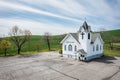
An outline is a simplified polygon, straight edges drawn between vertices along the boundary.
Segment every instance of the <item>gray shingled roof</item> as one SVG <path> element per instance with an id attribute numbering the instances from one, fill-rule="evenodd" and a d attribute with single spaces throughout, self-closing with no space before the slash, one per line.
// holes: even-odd
<path id="1" fill-rule="evenodd" d="M 100 33 L 94 32 L 92 32 L 91 39 L 91 43 L 93 43 L 96 39 L 96 38 L 100 36 Z"/>
<path id="2" fill-rule="evenodd" d="M 76 40 L 80 43 L 78 39 L 78 33 L 70 33 Z"/>
<path id="3" fill-rule="evenodd" d="M 78 32 L 81 32 L 81 30 L 83 27 L 86 32 L 91 32 L 91 43 L 95 43 L 94 42 L 99 35 L 100 37 L 100 33 L 94 32 L 92 32 L 90 26 L 89 27 L 87 23 L 86 20 L 80 28 Z M 77 41 L 80 43 L 78 37 L 79 39 L 78 34 L 79 33 L 70 33 L 76 40 Z"/>
<path id="4" fill-rule="evenodd" d="M 83 49 L 79 49 L 77 52 L 81 54 L 87 54 Z"/>
<path id="5" fill-rule="evenodd" d="M 97 39 L 96 38 L 100 36 L 100 33 L 94 32 L 92 32 L 91 35 L 91 43 L 95 43 L 93 42 Z M 70 33 L 76 40 L 76 41 L 80 43 L 78 37 L 78 33 Z"/>
<path id="6" fill-rule="evenodd" d="M 85 32 L 91 32 L 91 27 L 87 24 L 86 20 L 80 28 L 79 30 L 81 33 L 81 29 L 84 28 Z"/>

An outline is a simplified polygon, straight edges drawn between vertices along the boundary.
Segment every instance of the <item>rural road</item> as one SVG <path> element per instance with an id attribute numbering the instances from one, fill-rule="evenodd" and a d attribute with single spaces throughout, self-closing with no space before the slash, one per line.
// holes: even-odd
<path id="1" fill-rule="evenodd" d="M 59 53 L 56 51 L 52 51 L 54 52 L 45 52 L 38 54 L 22 56 L 6 57 L 0 57 L 0 80 L 120 80 L 120 58 L 118 57 L 104 57 L 100 59 L 98 59 L 88 62 L 82 62 L 77 60 L 60 57 Z"/>

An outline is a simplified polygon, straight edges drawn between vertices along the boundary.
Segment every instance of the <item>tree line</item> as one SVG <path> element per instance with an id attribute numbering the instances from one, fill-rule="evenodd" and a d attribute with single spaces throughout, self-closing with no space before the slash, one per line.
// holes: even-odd
<path id="1" fill-rule="evenodd" d="M 8 35 L 10 36 L 9 39 L 11 40 L 9 41 L 10 40 L 5 39 L 0 39 L 0 49 L 4 51 L 5 56 L 6 56 L 7 50 L 11 48 L 12 48 L 12 46 L 11 42 L 9 42 L 12 41 L 14 43 L 17 48 L 17 53 L 20 54 L 21 54 L 21 50 L 23 46 L 26 42 L 30 41 L 30 38 L 32 34 L 30 31 L 31 30 L 23 30 L 18 27 L 19 26 L 14 26 L 10 31 Z M 47 44 L 48 48 L 48 50 L 52 50 L 50 48 L 50 33 L 49 32 L 45 32 L 44 35 L 44 40 Z M 41 46 L 37 45 L 36 48 L 39 49 L 40 47 Z"/>

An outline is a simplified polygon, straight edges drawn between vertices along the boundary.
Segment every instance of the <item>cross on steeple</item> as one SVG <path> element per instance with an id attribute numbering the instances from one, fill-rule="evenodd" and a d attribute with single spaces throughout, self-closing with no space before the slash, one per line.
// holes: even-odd
<path id="1" fill-rule="evenodd" d="M 82 40 L 84 36 L 84 35 L 83 31 L 82 34 L 81 33 L 82 36 Z"/>

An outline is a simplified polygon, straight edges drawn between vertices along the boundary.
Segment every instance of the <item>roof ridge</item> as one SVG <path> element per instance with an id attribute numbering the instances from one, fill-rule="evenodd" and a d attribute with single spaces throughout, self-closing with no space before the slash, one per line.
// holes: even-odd
<path id="1" fill-rule="evenodd" d="M 75 39 L 78 43 L 80 43 L 78 39 L 78 35 L 77 34 L 79 33 L 70 33 Z"/>

